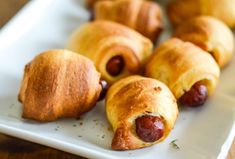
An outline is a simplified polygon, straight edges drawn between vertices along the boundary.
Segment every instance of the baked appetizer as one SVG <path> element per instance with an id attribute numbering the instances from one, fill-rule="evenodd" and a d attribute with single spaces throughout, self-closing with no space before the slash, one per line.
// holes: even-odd
<path id="1" fill-rule="evenodd" d="M 95 67 L 92 61 L 87 58 L 72 52 L 64 50 L 51 50 L 40 54 L 33 59 L 30 63 L 25 66 L 24 75 L 19 95 L 19 100 L 23 105 L 23 117 L 40 121 L 52 121 L 62 117 L 72 117 L 77 118 L 83 113 L 88 111 L 94 107 L 102 91 L 102 83 L 100 79 L 100 73 L 97 72 Z"/>
<path id="2" fill-rule="evenodd" d="M 166 85 L 161 82 L 154 79 L 139 76 L 135 75 L 120 80 L 111 86 L 107 93 L 106 100 L 106 111 L 107 117 L 114 130 L 114 136 L 112 142 L 112 149 L 117 150 L 125 150 L 136 149 L 146 147 L 160 142 L 164 140 L 168 135 L 173 128 L 178 115 L 178 109 L 175 97 L 173 95 Z"/>
<path id="3" fill-rule="evenodd" d="M 139 32 L 153 41 L 155 41 L 161 32 L 163 27 L 162 24 L 162 16 L 161 9 L 157 3 L 149 1 L 143 0 L 118 0 L 116 1 L 104 0 L 97 3 L 96 3 L 95 7 L 95 11 L 94 13 L 95 19 L 102 20 L 109 20 L 117 22 L 125 25 Z"/>
<path id="4" fill-rule="evenodd" d="M 160 80 L 168 86 L 180 104 L 188 106 L 198 106 L 203 105 L 207 98 L 209 96 L 213 93 L 217 85 L 219 79 L 220 71 L 218 66 L 212 56 L 195 45 L 189 42 L 184 42 L 175 38 L 173 38 L 168 40 L 159 46 L 155 51 L 153 55 L 147 64 L 145 72 L 146 76 Z"/>
<path id="5" fill-rule="evenodd" d="M 95 4 L 100 1 L 103 1 L 101 0 L 85 0 L 85 4 L 87 8 L 92 10 L 93 9 Z"/>
<path id="6" fill-rule="evenodd" d="M 213 0 L 171 0 L 168 6 L 168 13 L 170 21 L 175 25 L 185 21 L 185 20 L 190 19 L 193 17 L 201 15 L 208 15 L 213 16 L 219 19 L 229 26 L 230 27 L 234 28 L 235 26 L 235 0 L 221 0 L 217 1 Z"/>
<path id="7" fill-rule="evenodd" d="M 214 58 L 220 67 L 222 67 L 228 63 L 231 59 L 234 51 L 234 39 L 232 31 L 222 22 L 212 17 L 206 16 L 201 16 L 194 18 L 178 26 L 174 33 L 174 36 L 179 38 L 182 40 L 191 42 L 200 47 L 207 52 L 209 52 Z"/>
<path id="8" fill-rule="evenodd" d="M 150 40 L 142 36 L 142 35 L 127 27 L 117 23 L 108 21 L 104 21 L 100 20 L 102 21 L 97 21 L 88 23 L 82 26 L 77 30 L 73 34 L 70 39 L 67 46 L 68 49 L 86 56 L 92 60 L 95 64 L 99 72 L 101 72 L 102 77 L 110 83 L 112 83 L 126 76 L 133 74 L 137 74 L 141 72 L 144 64 L 150 55 L 152 51 L 152 44 Z"/>

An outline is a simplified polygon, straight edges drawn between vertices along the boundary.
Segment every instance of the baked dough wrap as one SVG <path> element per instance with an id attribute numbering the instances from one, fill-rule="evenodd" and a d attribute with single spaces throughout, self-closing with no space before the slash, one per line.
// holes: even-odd
<path id="1" fill-rule="evenodd" d="M 133 29 L 134 29 L 143 35 L 147 37 L 153 41 L 157 40 L 157 39 L 161 32 L 163 28 L 162 16 L 162 12 L 160 7 L 157 3 L 149 1 L 143 0 L 120 0 L 116 1 L 105 0 L 101 1 L 100 1 L 95 5 L 94 12 L 95 19 L 102 20 L 108 20 L 117 22 L 125 25 Z"/>
<path id="2" fill-rule="evenodd" d="M 170 132 L 173 128 L 178 115 L 178 109 L 175 97 L 173 95 L 166 85 L 161 82 L 154 79 L 139 76 L 135 75 L 120 80 L 111 86 L 107 93 L 106 100 L 106 111 L 107 117 L 114 130 L 114 136 L 112 142 L 112 148 L 116 150 L 125 150 L 136 149 L 146 147 L 161 142 L 168 136 Z M 158 140 L 154 142 L 145 142 L 138 137 L 135 130 L 135 119 L 145 115 L 151 115 L 160 117 L 164 123 L 164 133 L 162 137 Z"/>
<path id="3" fill-rule="evenodd" d="M 191 42 L 200 47 L 204 50 L 212 54 L 212 55 L 220 67 L 224 67 L 231 59 L 234 52 L 234 36 L 231 30 L 224 23 L 217 19 L 212 17 L 206 16 L 200 16 L 192 19 L 178 26 L 174 32 L 173 36 L 181 39 L 182 40 Z"/>
<path id="4" fill-rule="evenodd" d="M 88 111 L 94 107 L 99 97 L 101 91 L 100 78 L 100 73 L 97 72 L 94 65 L 91 60 L 87 58 L 72 52 L 64 50 L 50 50 L 40 54 L 33 59 L 30 63 L 26 65 L 24 75 L 19 94 L 19 100 L 23 105 L 23 117 L 40 121 L 52 121 L 62 117 L 70 117 L 77 118 L 83 113 Z"/>
<path id="5" fill-rule="evenodd" d="M 161 81 L 167 85 L 173 93 L 177 100 L 186 92 L 189 91 L 194 84 L 198 82 L 202 83 L 207 87 L 208 91 L 208 95 L 211 95 L 214 91 L 218 83 L 219 78 L 220 74 L 220 70 L 218 66 L 212 56 L 198 47 L 193 44 L 189 42 L 184 42 L 177 38 L 173 38 L 168 40 L 159 46 L 154 52 L 152 56 L 148 62 L 146 66 L 145 75 L 149 77 L 157 79 Z"/>
<path id="6" fill-rule="evenodd" d="M 94 62 L 96 67 L 101 74 L 104 79 L 111 84 L 116 81 L 131 74 L 137 74 L 143 72 L 143 67 L 146 61 L 151 54 L 153 45 L 150 40 L 142 36 L 142 35 L 127 27 L 117 23 L 106 21 L 101 20 L 85 24 L 76 30 L 72 35 L 68 43 L 67 47 L 68 49 L 81 54 L 88 57 Z M 116 56 L 121 56 L 124 60 L 124 67 L 122 71 L 119 75 L 114 76 L 110 74 L 107 70 L 107 65 L 110 60 Z"/>
<path id="7" fill-rule="evenodd" d="M 213 16 L 219 19 L 229 26 L 229 27 L 234 28 L 235 26 L 235 0 L 185 0 L 173 0 L 169 2 L 168 9 L 168 15 L 171 22 L 175 25 L 177 25 L 183 22 L 196 16 L 202 15 L 206 15 Z"/>
<path id="8" fill-rule="evenodd" d="M 87 8 L 92 10 L 93 9 L 95 4 L 98 2 L 103 1 L 101 0 L 85 0 L 85 4 Z M 115 0 L 110 0 L 113 1 Z"/>

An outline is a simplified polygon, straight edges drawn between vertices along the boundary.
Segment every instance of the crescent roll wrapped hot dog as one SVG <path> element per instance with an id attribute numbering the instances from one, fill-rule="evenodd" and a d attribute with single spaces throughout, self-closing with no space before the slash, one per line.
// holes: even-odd
<path id="1" fill-rule="evenodd" d="M 104 1 L 102 0 L 85 0 L 85 4 L 87 8 L 92 10 L 97 2 Z M 111 0 L 109 1 L 113 1 L 115 0 Z"/>
<path id="2" fill-rule="evenodd" d="M 95 3 L 99 2 L 100 1 L 102 0 L 86 0 L 85 3 L 85 4 L 88 9 L 92 9 L 94 7 Z"/>
<path id="3" fill-rule="evenodd" d="M 187 20 L 200 15 L 206 15 L 213 16 L 219 19 L 229 26 L 229 27 L 234 28 L 235 26 L 235 0 L 184 0 L 171 0 L 169 4 L 168 9 L 168 13 L 170 21 L 174 24 L 177 25 Z"/>
<path id="4" fill-rule="evenodd" d="M 194 18 L 178 26 L 174 33 L 174 36 L 179 38 L 185 41 L 187 41 L 191 42 L 200 47 L 204 50 L 212 54 L 212 55 L 220 67 L 222 67 L 226 65 L 231 59 L 234 51 L 234 39 L 232 31 L 222 22 L 212 17 L 206 16 L 200 16 L 195 18 Z"/>
<path id="5" fill-rule="evenodd" d="M 102 77 L 110 83 L 117 81 L 119 79 L 127 76 L 133 74 L 141 73 L 144 64 L 150 55 L 153 47 L 151 41 L 133 30 L 127 27 L 117 23 L 106 21 L 96 21 L 84 25 L 74 32 L 68 43 L 67 48 L 71 50 L 79 53 L 86 56 L 92 60 L 95 64 L 99 72 L 101 72 Z"/>
<path id="6" fill-rule="evenodd" d="M 219 79 L 220 71 L 218 66 L 212 56 L 198 47 L 193 44 L 189 42 L 184 42 L 175 38 L 173 38 L 168 40 L 159 46 L 155 51 L 152 57 L 147 64 L 145 75 L 159 80 L 166 84 L 171 90 L 180 103 L 184 105 L 191 106 L 197 106 L 201 105 L 206 101 L 207 97 L 211 95 L 214 91 L 217 85 Z"/>
<path id="7" fill-rule="evenodd" d="M 94 16 L 95 14 L 95 19 L 109 20 L 117 22 L 125 25 L 136 30 L 153 41 L 155 41 L 161 32 L 163 27 L 162 23 L 162 12 L 160 7 L 157 3 L 149 1 L 143 0 L 118 0 L 116 1 L 104 0 L 97 3 L 96 2 Z"/>
<path id="8" fill-rule="evenodd" d="M 107 117 L 113 128 L 114 132 L 114 136 L 112 142 L 112 149 L 117 150 L 125 150 L 136 149 L 146 147 L 158 143 L 162 141 L 167 137 L 174 125 L 178 115 L 178 109 L 177 105 L 176 100 L 171 92 L 166 85 L 161 82 L 154 79 L 139 76 L 130 76 L 126 78 L 120 80 L 111 86 L 107 93 L 106 100 L 106 111 Z"/>
<path id="9" fill-rule="evenodd" d="M 19 101 L 21 101 L 23 105 L 23 117 L 40 121 L 52 121 L 62 117 L 79 117 L 83 113 L 88 111 L 94 107 L 99 97 L 102 90 L 102 85 L 100 81 L 100 73 L 97 72 L 93 63 L 87 58 L 72 52 L 64 50 L 51 50 L 43 53 L 37 56 L 28 64 L 25 67 L 24 77 L 22 82 L 20 91 L 19 96 Z"/>

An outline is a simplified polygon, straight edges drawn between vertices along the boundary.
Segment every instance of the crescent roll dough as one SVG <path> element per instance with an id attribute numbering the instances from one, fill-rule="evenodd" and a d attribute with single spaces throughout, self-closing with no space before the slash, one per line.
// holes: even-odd
<path id="1" fill-rule="evenodd" d="M 145 72 L 146 76 L 154 78 L 159 80 L 166 84 L 171 90 L 178 100 L 185 92 L 189 91 L 194 84 L 198 82 L 202 83 L 207 87 L 209 95 L 214 92 L 218 82 L 220 73 L 220 70 L 218 66 L 212 56 L 198 47 L 189 42 L 184 42 L 175 38 L 173 38 L 168 40 L 162 44 L 155 50 L 153 55 L 150 60 L 147 64 Z"/>
<path id="2" fill-rule="evenodd" d="M 234 28 L 235 26 L 235 0 L 172 0 L 169 4 L 168 8 L 168 12 L 169 18 L 173 24 L 177 25 L 182 22 L 183 22 L 188 19 L 190 19 L 196 16 L 202 15 L 206 15 L 213 16 L 219 19 L 229 26 L 229 27 Z"/>
<path id="3" fill-rule="evenodd" d="M 25 66 L 24 77 L 22 82 L 20 91 L 19 96 L 19 101 L 21 101 L 23 105 L 23 117 L 40 121 L 52 121 L 62 117 L 79 117 L 83 113 L 89 111 L 96 103 L 99 97 L 101 91 L 100 78 L 100 74 L 96 70 L 94 64 L 87 58 L 72 52 L 64 50 L 51 50 L 40 54 L 33 59 L 30 63 Z"/>
<path id="4" fill-rule="evenodd" d="M 116 150 L 123 150 L 136 149 L 146 147 L 158 143 L 162 141 L 167 137 L 174 125 L 178 115 L 178 109 L 177 105 L 176 100 L 171 92 L 166 85 L 161 82 L 154 79 L 138 76 L 131 76 L 120 80 L 111 86 L 107 93 L 106 100 L 106 111 L 107 117 L 114 130 L 114 136 L 112 142 L 112 148 Z M 155 116 L 161 118 L 164 123 L 164 132 L 162 137 L 158 140 L 154 142 L 146 142 L 142 140 L 137 136 L 136 129 L 136 118 L 145 116 L 146 115 L 150 115 Z"/>
<path id="5" fill-rule="evenodd" d="M 85 4 L 88 9 L 93 9 L 95 4 L 98 2 L 102 1 L 104 0 L 85 0 Z M 110 0 L 113 1 L 115 0 Z"/>
<path id="6" fill-rule="evenodd" d="M 142 35 L 127 27 L 114 22 L 104 21 L 96 21 L 94 22 L 88 23 L 82 26 L 77 30 L 73 34 L 70 39 L 68 43 L 67 48 L 75 52 L 77 52 L 88 57 L 94 62 L 96 67 L 103 77 L 107 82 L 112 83 L 122 78 L 132 74 L 136 74 L 141 72 L 144 64 L 148 58 L 151 54 L 152 48 L 153 46 L 150 40 L 142 36 Z M 111 59 L 118 56 L 123 58 L 123 68 L 119 74 L 113 75 L 108 71 L 112 65 L 110 67 L 109 63 Z"/>
<path id="7" fill-rule="evenodd" d="M 159 35 L 162 30 L 162 12 L 160 7 L 157 3 L 149 1 L 141 0 L 118 0 L 116 1 L 104 0 L 97 3 L 96 2 L 95 9 L 95 19 L 109 20 L 117 22 L 125 25 L 136 30 L 153 41 L 155 41 Z"/>
<path id="8" fill-rule="evenodd" d="M 90 9 L 94 7 L 95 3 L 99 2 L 97 1 L 102 1 L 100 0 L 87 0 L 85 1 L 86 7 Z"/>
<path id="9" fill-rule="evenodd" d="M 174 33 L 174 36 L 179 38 L 185 41 L 187 41 L 191 42 L 200 47 L 204 50 L 212 54 L 212 55 L 220 67 L 222 67 L 228 63 L 231 59 L 234 51 L 234 39 L 232 31 L 222 22 L 212 17 L 204 16 L 200 16 L 190 20 L 183 24 L 178 26 Z"/>

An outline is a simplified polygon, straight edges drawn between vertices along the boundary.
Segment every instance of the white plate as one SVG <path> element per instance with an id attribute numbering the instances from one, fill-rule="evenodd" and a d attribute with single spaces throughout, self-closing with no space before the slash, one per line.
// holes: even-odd
<path id="1" fill-rule="evenodd" d="M 110 150 L 110 145 L 113 134 L 106 119 L 104 109 L 104 104 L 100 103 L 90 112 L 84 115 L 81 120 L 65 119 L 49 123 L 42 124 L 27 120 L 21 119 L 21 105 L 17 100 L 17 95 L 19 90 L 20 82 L 22 78 L 24 65 L 32 59 L 36 54 L 48 49 L 57 48 L 63 48 L 71 32 L 80 25 L 87 21 L 89 15 L 83 6 L 83 1 L 79 0 L 36 0 L 30 2 L 0 33 L 0 105 L 1 109 L 0 114 L 0 132 L 52 147 L 75 154 L 85 156 L 91 158 L 139 158 L 184 159 L 225 158 L 230 147 L 235 133 L 234 118 L 235 120 L 235 100 L 232 98 L 235 97 L 235 85 L 232 78 L 235 67 L 235 60 L 224 71 L 220 85 L 217 91 L 203 107 L 194 109 L 182 109 L 174 129 L 168 138 L 163 143 L 150 147 L 139 150 L 122 152 Z M 171 147 L 170 142 L 178 138 L 177 144 L 181 148 L 177 150 Z M 162 40 L 170 35 L 168 30 Z"/>

